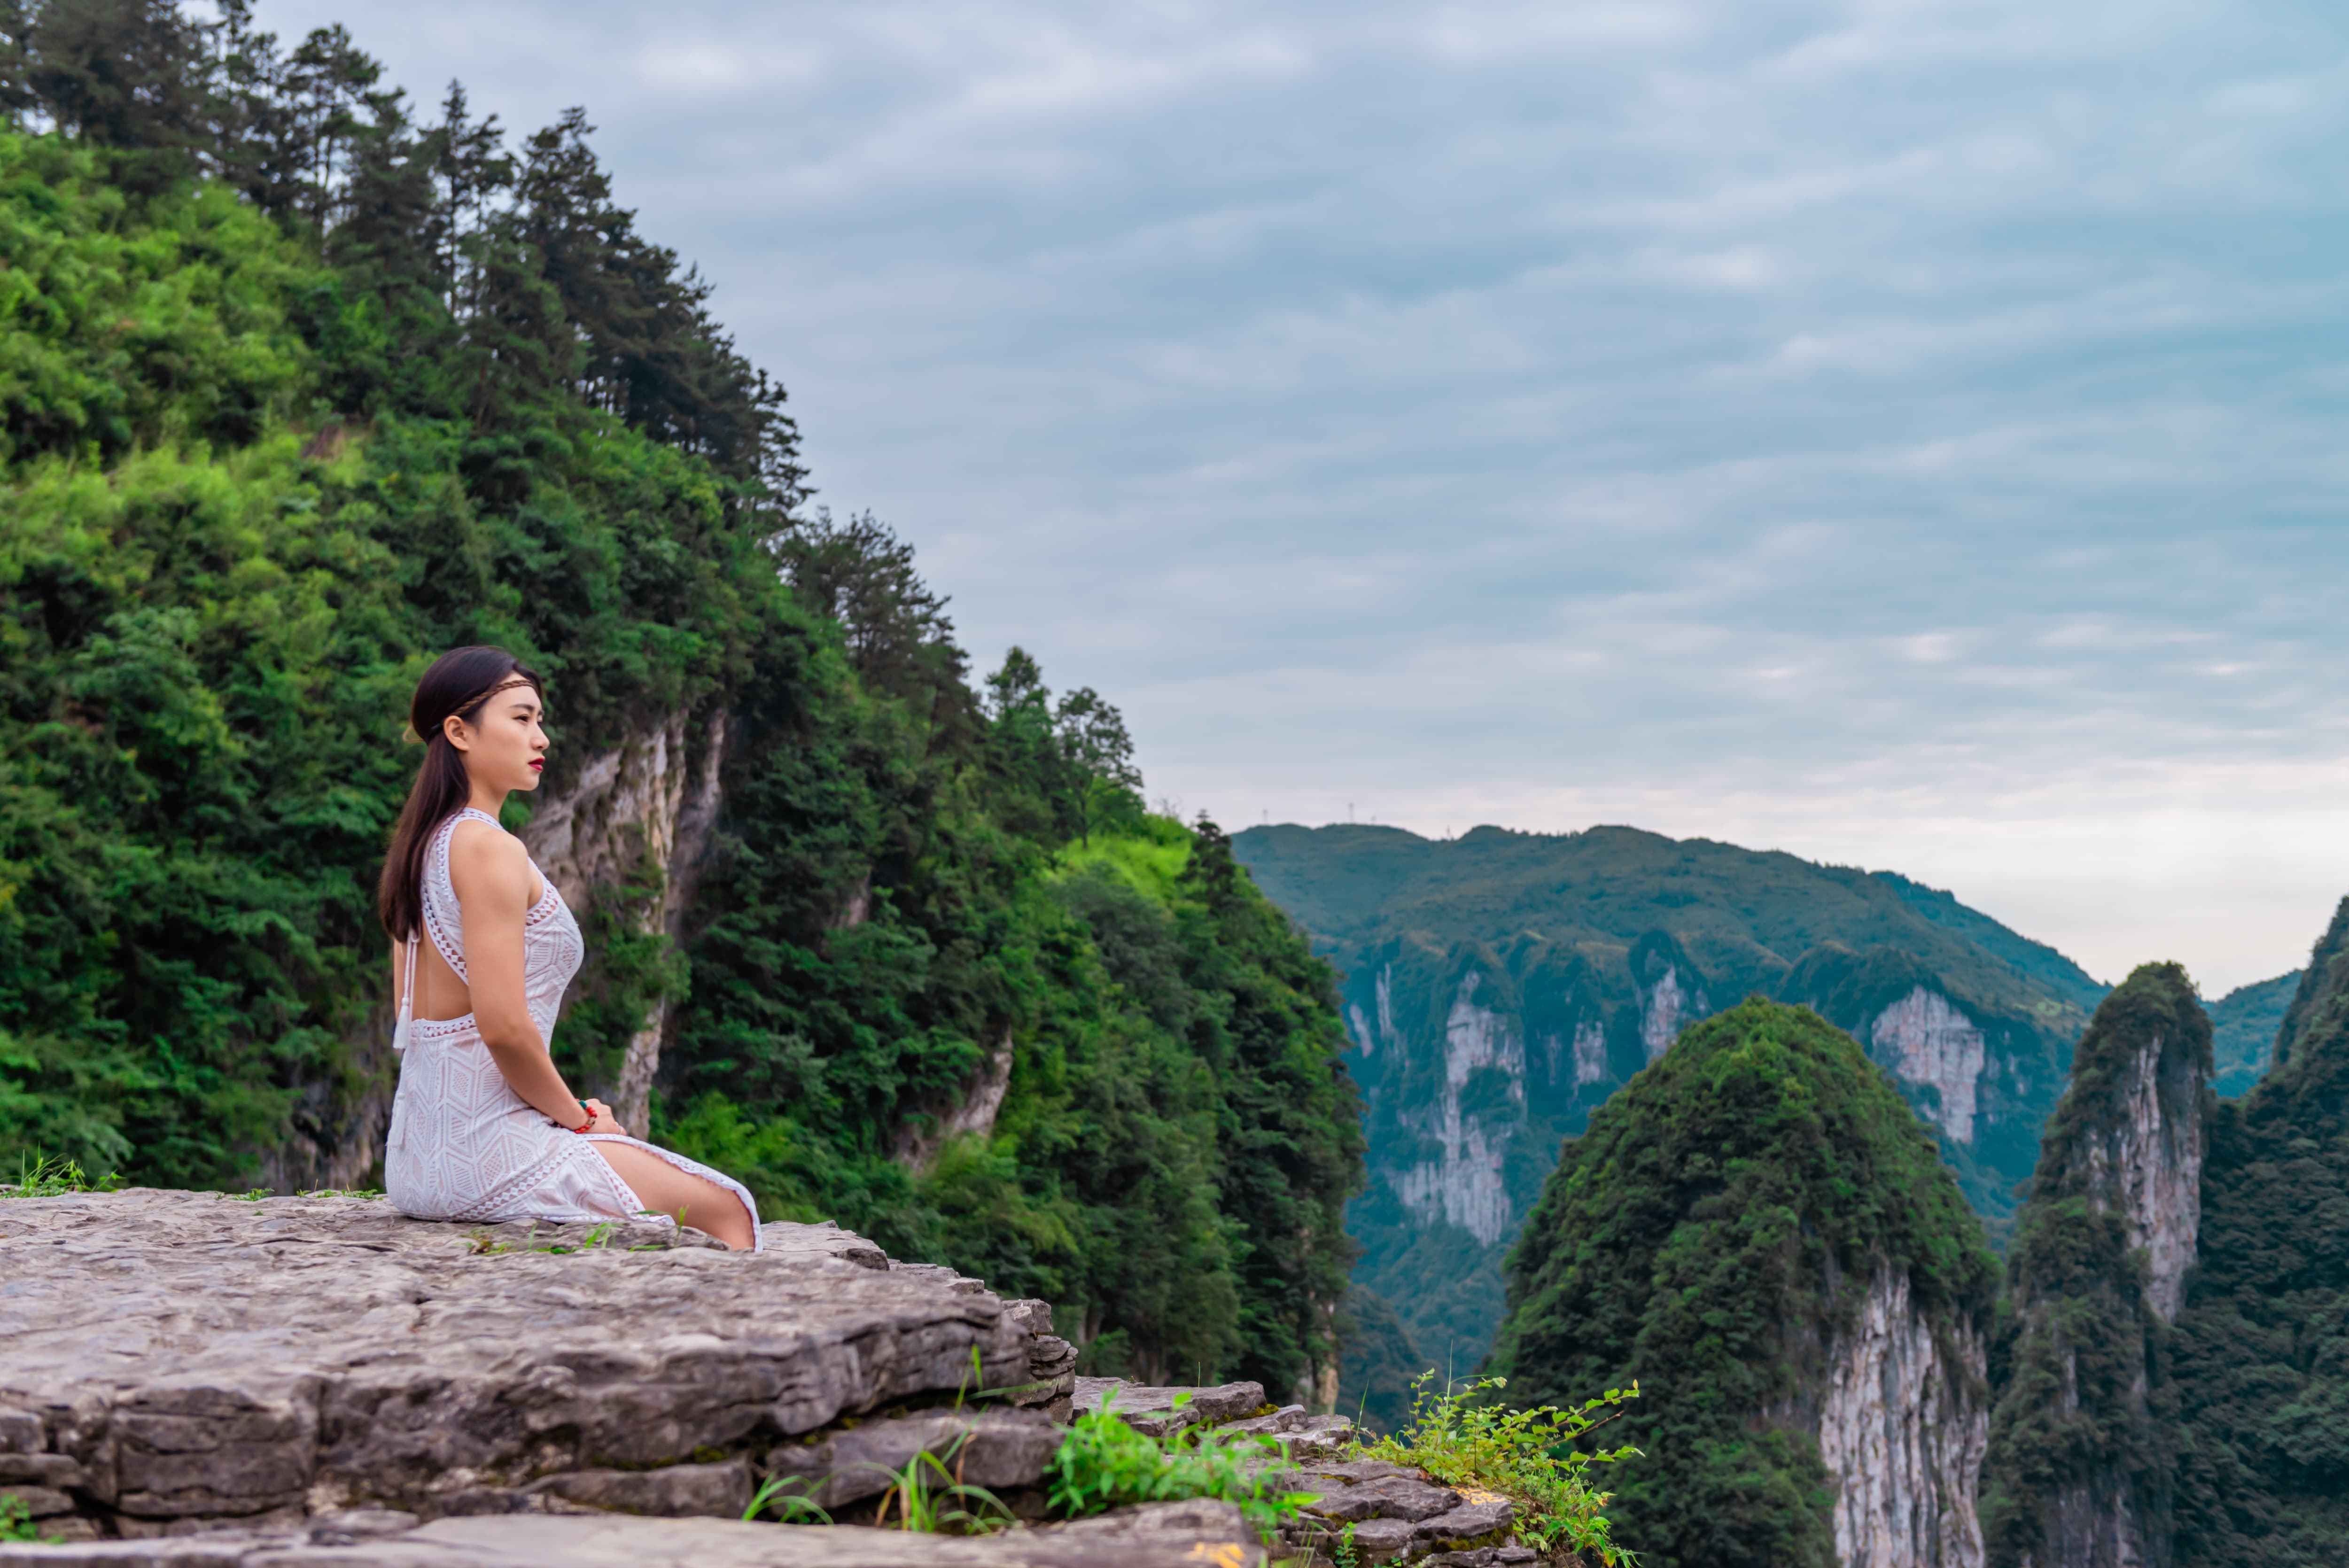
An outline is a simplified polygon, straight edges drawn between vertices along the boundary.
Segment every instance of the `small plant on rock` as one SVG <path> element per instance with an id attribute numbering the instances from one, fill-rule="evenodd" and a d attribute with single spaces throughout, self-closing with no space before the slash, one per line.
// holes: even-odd
<path id="1" fill-rule="evenodd" d="M 944 1457 L 926 1451 L 916 1453 L 902 1470 L 891 1473 L 892 1485 L 883 1498 L 874 1521 L 875 1527 L 890 1528 L 893 1510 L 896 1515 L 895 1529 L 930 1533 L 989 1534 L 1013 1522 L 1011 1509 L 988 1490 L 959 1481 L 959 1463 L 951 1471 L 947 1467 L 968 1439 L 968 1433 L 949 1446 Z"/>
<path id="2" fill-rule="evenodd" d="M 1588 1468 L 1639 1455 L 1636 1447 L 1583 1452 L 1573 1445 L 1586 1434 L 1617 1418 L 1622 1406 L 1640 1396 L 1638 1387 L 1609 1390 L 1576 1408 L 1512 1409 L 1493 1398 L 1506 1385 L 1505 1377 L 1485 1377 L 1439 1394 L 1432 1390 L 1433 1369 L 1415 1379 L 1412 1414 L 1402 1431 L 1361 1448 L 1361 1456 L 1418 1468 L 1450 1486 L 1487 1490 L 1507 1498 L 1516 1506 L 1518 1535 L 1547 1553 L 1571 1550 L 1609 1568 L 1636 1568 L 1636 1554 L 1612 1542 L 1605 1509 L 1612 1495 L 1595 1487 Z"/>
<path id="3" fill-rule="evenodd" d="M 741 1516 L 745 1522 L 754 1521 L 771 1509 L 783 1522 L 815 1522 L 830 1526 L 833 1522 L 830 1513 L 805 1496 L 791 1489 L 805 1487 L 805 1477 L 769 1477 L 761 1484 Z"/>
<path id="4" fill-rule="evenodd" d="M 92 1181 L 74 1160 L 35 1154 L 21 1158 L 18 1179 L 13 1183 L 0 1184 L 0 1197 L 44 1197 L 78 1193 L 112 1191 L 123 1185 L 120 1176 L 111 1173 Z"/>
<path id="5" fill-rule="evenodd" d="M 1150 1437 L 1129 1426 L 1106 1401 L 1102 1408 L 1078 1416 L 1047 1469 L 1048 1505 L 1058 1517 L 1080 1518 L 1143 1502 L 1206 1498 L 1235 1503 L 1268 1545 L 1285 1522 L 1296 1518 L 1318 1495 L 1282 1490 L 1276 1483 L 1283 1478 L 1280 1443 L 1263 1434 L 1222 1433 L 1192 1426 L 1162 1438 Z M 1189 1397 L 1177 1396 L 1178 1408 Z"/>
<path id="6" fill-rule="evenodd" d="M 56 1544 L 63 1538 L 43 1535 L 33 1522 L 28 1506 L 15 1493 L 0 1493 L 0 1542 L 14 1543 Z"/>

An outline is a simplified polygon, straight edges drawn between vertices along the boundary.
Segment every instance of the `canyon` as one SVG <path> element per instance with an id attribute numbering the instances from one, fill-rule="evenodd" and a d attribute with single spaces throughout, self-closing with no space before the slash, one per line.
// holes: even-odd
<path id="1" fill-rule="evenodd" d="M 1472 1367 L 1489 1346 L 1502 1310 L 1499 1265 L 1557 1157 L 1557 1146 L 1694 1022 L 1757 993 L 1802 1004 L 1859 1039 L 1930 1128 L 1961 1188 L 1999 1240 L 2036 1158 L 2039 1130 L 2063 1089 L 2072 1043 L 2105 989 L 2066 960 L 1940 893 L 1903 879 L 1616 827 L 1551 836 L 1480 828 L 1454 841 L 1426 841 L 1393 829 L 1275 827 L 1237 834 L 1233 846 L 1268 895 L 1291 913 L 1341 971 L 1351 1070 L 1365 1097 L 1370 1187 L 1349 1212 L 1363 1255 L 1355 1272 L 1357 1314 L 1390 1305 L 1421 1366 Z M 1391 1415 L 1400 1404 L 1392 1374 L 1372 1387 L 1350 1382 L 1341 1397 Z"/>

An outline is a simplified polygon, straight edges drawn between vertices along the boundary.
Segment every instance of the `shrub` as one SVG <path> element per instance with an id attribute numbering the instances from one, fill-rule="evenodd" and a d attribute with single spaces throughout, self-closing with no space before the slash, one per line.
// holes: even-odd
<path id="1" fill-rule="evenodd" d="M 1235 1503 L 1268 1545 L 1282 1524 L 1296 1518 L 1316 1494 L 1278 1490 L 1276 1483 L 1284 1479 L 1279 1443 L 1268 1436 L 1188 1428 L 1161 1439 L 1131 1428 L 1106 1402 L 1101 1409 L 1078 1416 L 1047 1469 L 1048 1505 L 1056 1516 L 1075 1519 L 1145 1502 L 1206 1498 Z"/>
<path id="2" fill-rule="evenodd" d="M 1519 1535 L 1547 1553 L 1565 1549 L 1586 1554 L 1609 1568 L 1628 1568 L 1638 1561 L 1633 1553 L 1613 1543 L 1605 1509 L 1612 1494 L 1596 1490 L 1588 1468 L 1640 1454 L 1634 1447 L 1584 1452 L 1573 1447 L 1577 1439 L 1613 1418 L 1640 1389 L 1611 1389 L 1570 1410 L 1547 1406 L 1514 1410 L 1489 1398 L 1505 1387 L 1506 1379 L 1494 1376 L 1436 1394 L 1431 1369 L 1415 1379 L 1411 1417 L 1402 1431 L 1361 1448 L 1362 1456 L 1422 1469 L 1441 1482 L 1498 1492 L 1517 1505 Z"/>

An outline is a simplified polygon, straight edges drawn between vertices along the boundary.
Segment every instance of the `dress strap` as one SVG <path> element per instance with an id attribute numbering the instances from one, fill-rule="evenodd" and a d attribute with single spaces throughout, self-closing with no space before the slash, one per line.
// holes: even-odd
<path id="1" fill-rule="evenodd" d="M 404 1052 L 408 1044 L 413 1015 L 413 1000 L 416 970 L 419 958 L 419 936 L 412 930 L 406 941 L 406 958 L 401 995 L 397 1016 L 392 1045 L 395 1054 Z"/>
<path id="2" fill-rule="evenodd" d="M 425 931 L 459 980 L 470 983 L 463 954 L 461 913 L 450 872 L 450 855 L 456 824 L 471 818 L 503 830 L 495 818 L 469 806 L 451 815 L 436 830 L 426 858 L 419 896 Z"/>

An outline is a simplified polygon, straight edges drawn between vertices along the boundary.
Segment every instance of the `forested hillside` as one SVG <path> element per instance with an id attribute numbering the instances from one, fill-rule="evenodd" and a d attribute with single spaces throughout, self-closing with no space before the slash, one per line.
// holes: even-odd
<path id="1" fill-rule="evenodd" d="M 1269 895 L 1298 918 L 1343 972 L 1353 1071 L 1366 1097 L 1371 1184 L 1350 1212 L 1362 1250 L 1350 1310 L 1362 1326 L 1345 1397 L 1391 1418 L 1400 1408 L 1403 1366 L 1474 1366 L 1503 1315 L 1502 1256 L 1568 1138 L 1691 1024 L 1756 994 L 1803 1004 L 1857 1038 L 1907 1098 L 1995 1240 L 2002 1235 L 2069 1068 L 2072 1044 L 2105 989 L 2056 952 L 1909 879 L 1612 826 L 1557 836 L 1479 828 L 1454 841 L 1430 841 L 1388 827 L 1247 829 L 1234 843 Z"/>
<path id="2" fill-rule="evenodd" d="M 2285 1014 L 2301 983 L 2302 971 L 2294 971 L 2270 980 L 2240 987 L 2208 1006 L 2212 1026 L 2215 1069 L 2214 1088 L 2222 1098 L 2236 1099 L 2247 1092 L 2267 1070 Z"/>
<path id="3" fill-rule="evenodd" d="M 975 682 L 939 597 L 887 527 L 813 510 L 781 386 L 748 362 L 712 315 L 710 288 L 619 204 L 579 110 L 516 143 L 456 89 L 419 112 L 339 28 L 284 48 L 232 0 L 215 24 L 153 0 L 54 0 L 0 7 L 0 1161 L 49 1153 L 143 1183 L 307 1186 L 367 1181 L 388 1108 L 386 953 L 368 893 L 418 750 L 400 733 L 409 687 L 443 647 L 501 643 L 546 675 L 554 748 L 545 789 L 511 812 L 586 926 L 592 953 L 553 1045 L 581 1087 L 647 1105 L 654 1135 L 741 1173 L 774 1213 L 835 1217 L 888 1245 L 1056 1302 L 1091 1370 L 1250 1378 L 1327 1399 L 1361 1148 L 1329 970 L 1254 888 L 1217 830 L 1147 817 L 1117 710 L 1083 687 L 1056 696 L 1024 654 Z"/>
<path id="4" fill-rule="evenodd" d="M 2215 1106 L 2201 1189 L 2199 1266 L 2190 1278 L 2172 1346 L 2178 1448 L 2175 1561 L 2186 1568 L 2311 1568 L 2340 1563 L 2349 1533 L 2349 901 L 2344 901 L 2299 981 L 2275 1046 L 2273 1065 L 2244 1098 Z"/>
<path id="5" fill-rule="evenodd" d="M 1997 1276 L 1982 1232 L 1916 1116 L 1854 1041 L 1807 1010 L 1754 998 L 1686 1031 L 1669 1053 L 1592 1115 L 1588 1133 L 1568 1142 L 1508 1260 L 1508 1317 L 1491 1357 L 1516 1402 L 1570 1399 L 1578 1388 L 1641 1384 L 1619 1429 L 1646 1455 L 1619 1471 L 1616 1532 L 1652 1568 L 1779 1568 L 1981 1563 L 1974 1491 L 1986 1417 L 1985 1351 Z"/>

